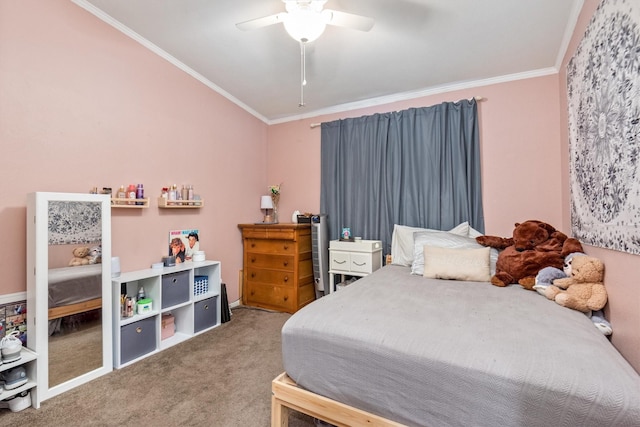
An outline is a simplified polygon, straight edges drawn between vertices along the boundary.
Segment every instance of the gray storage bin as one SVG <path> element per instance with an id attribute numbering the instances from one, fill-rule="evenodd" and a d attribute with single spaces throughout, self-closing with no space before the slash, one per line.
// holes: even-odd
<path id="1" fill-rule="evenodd" d="M 189 293 L 189 270 L 185 271 L 168 274 L 162 276 L 162 294 L 161 298 L 162 304 L 162 309 L 176 305 L 185 302 L 189 301 L 190 296 Z"/>
<path id="2" fill-rule="evenodd" d="M 217 297 L 213 297 L 194 303 L 194 331 L 198 332 L 216 325 L 217 321 Z"/>
<path id="3" fill-rule="evenodd" d="M 125 363 L 155 350 L 156 348 L 156 317 L 150 317 L 121 327 L 121 349 L 120 364 Z"/>

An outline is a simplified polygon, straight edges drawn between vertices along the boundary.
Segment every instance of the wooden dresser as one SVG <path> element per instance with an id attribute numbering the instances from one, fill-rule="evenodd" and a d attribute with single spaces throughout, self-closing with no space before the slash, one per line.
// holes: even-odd
<path id="1" fill-rule="evenodd" d="M 244 251 L 243 262 L 243 290 L 242 301 L 244 305 L 253 306 L 291 313 L 295 312 L 315 299 L 315 291 L 313 275 L 311 234 L 310 224 L 292 224 L 239 224 L 242 234 Z"/>

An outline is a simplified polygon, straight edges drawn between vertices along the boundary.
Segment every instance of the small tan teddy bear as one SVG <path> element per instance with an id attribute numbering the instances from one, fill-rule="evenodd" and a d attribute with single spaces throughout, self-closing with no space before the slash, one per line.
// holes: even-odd
<path id="1" fill-rule="evenodd" d="M 603 283 L 604 273 L 604 264 L 599 259 L 588 256 L 580 256 L 572 258 L 571 271 L 570 276 L 566 278 L 555 279 L 552 285 L 548 286 L 544 291 L 544 295 L 549 299 L 565 307 L 571 308 L 586 313 L 602 309 L 605 305 L 607 301 L 607 294 Z"/>
<path id="2" fill-rule="evenodd" d="M 90 252 L 90 247 L 78 247 L 73 250 L 73 258 L 69 261 L 69 266 L 76 266 L 85 265 L 89 264 L 91 259 Z"/>

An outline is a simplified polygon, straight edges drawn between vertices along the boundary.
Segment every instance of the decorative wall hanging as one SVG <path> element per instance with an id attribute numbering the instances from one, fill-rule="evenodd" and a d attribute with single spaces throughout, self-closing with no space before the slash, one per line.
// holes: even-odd
<path id="1" fill-rule="evenodd" d="M 570 148 L 571 223 L 573 236 L 587 244 L 640 255 L 640 150 L 638 136 L 640 117 L 640 3 L 635 0 L 603 0 L 594 14 L 585 34 L 567 68 L 568 90 L 568 113 Z"/>
<path id="2" fill-rule="evenodd" d="M 101 242 L 102 228 L 101 203 L 96 202 L 52 201 L 50 201 L 48 207 L 49 213 L 48 217 L 49 245 L 68 244 L 88 244 Z"/>

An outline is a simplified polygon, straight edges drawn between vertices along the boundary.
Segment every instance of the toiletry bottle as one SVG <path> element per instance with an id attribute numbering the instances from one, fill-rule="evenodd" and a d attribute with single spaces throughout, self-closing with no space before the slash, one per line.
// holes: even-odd
<path id="1" fill-rule="evenodd" d="M 171 201 L 167 204 L 170 205 L 174 205 L 175 203 L 176 197 L 175 184 L 172 186 L 171 186 L 168 192 L 168 200 Z"/>
<path id="2" fill-rule="evenodd" d="M 136 190 L 136 199 L 144 199 L 144 191 L 143 184 L 138 184 Z M 141 202 L 136 202 L 137 205 L 143 205 L 143 202 L 139 201 Z"/>
<path id="3" fill-rule="evenodd" d="M 117 198 L 120 199 L 125 199 L 127 196 L 126 192 L 125 187 L 124 185 L 121 185 L 120 188 L 117 193 Z M 122 204 L 125 202 L 121 201 L 118 201 L 118 204 Z"/>
<path id="4" fill-rule="evenodd" d="M 144 299 L 145 299 L 145 292 L 142 286 L 141 286 L 138 291 L 138 302 Z"/>
<path id="5" fill-rule="evenodd" d="M 127 198 L 130 199 L 135 199 L 136 197 L 136 187 L 132 184 L 130 184 L 127 191 Z M 130 205 L 131 205 L 135 204 L 134 200 L 127 203 Z"/>
<path id="6" fill-rule="evenodd" d="M 184 200 L 188 200 L 188 191 L 187 187 L 183 184 L 182 186 L 181 193 L 181 199 Z"/>
<path id="7" fill-rule="evenodd" d="M 189 185 L 188 188 L 188 195 L 189 205 L 193 205 L 194 194 L 193 185 Z"/>

